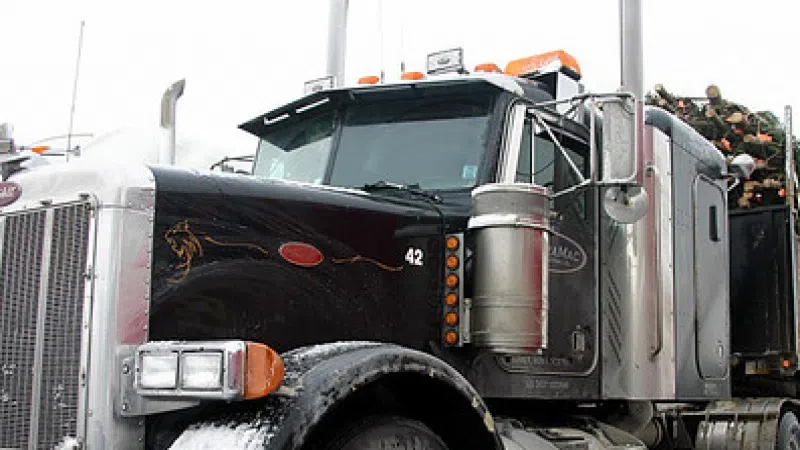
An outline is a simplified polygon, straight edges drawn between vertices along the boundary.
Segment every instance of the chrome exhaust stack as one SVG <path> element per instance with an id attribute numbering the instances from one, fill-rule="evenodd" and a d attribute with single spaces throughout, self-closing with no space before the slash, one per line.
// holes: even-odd
<path id="1" fill-rule="evenodd" d="M 182 79 L 169 86 L 162 96 L 160 126 L 162 130 L 163 140 L 159 150 L 158 163 L 168 165 L 174 165 L 176 154 L 176 108 L 177 100 L 182 96 L 185 86 L 185 79 Z"/>
<path id="2" fill-rule="evenodd" d="M 328 39 L 328 55 L 327 74 L 333 77 L 333 87 L 340 87 L 344 85 L 346 42 L 347 32 L 348 0 L 330 0 Z"/>

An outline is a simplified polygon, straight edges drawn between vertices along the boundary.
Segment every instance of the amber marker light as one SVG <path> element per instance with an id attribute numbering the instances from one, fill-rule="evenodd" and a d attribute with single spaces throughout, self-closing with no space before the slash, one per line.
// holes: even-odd
<path id="1" fill-rule="evenodd" d="M 360 78 L 359 77 L 358 84 L 377 84 L 380 82 L 380 78 L 377 76 L 364 76 Z"/>
<path id="2" fill-rule="evenodd" d="M 782 362 L 782 366 L 784 369 L 788 369 L 790 366 L 790 361 L 786 359 L 785 358 Z"/>
<path id="3" fill-rule="evenodd" d="M 496 64 L 492 63 L 483 63 L 475 66 L 474 70 L 475 72 L 494 73 L 502 73 L 502 71 Z"/>
<path id="4" fill-rule="evenodd" d="M 523 58 L 509 62 L 506 67 L 505 73 L 514 76 L 520 76 L 541 70 L 554 62 L 558 62 L 563 66 L 568 68 L 575 72 L 580 79 L 581 71 L 576 59 L 571 55 L 562 50 L 558 50 Z"/>
<path id="5" fill-rule="evenodd" d="M 448 256 L 446 260 L 446 264 L 449 269 L 454 269 L 458 268 L 459 264 L 459 259 L 455 256 Z"/>
<path id="6" fill-rule="evenodd" d="M 446 296 L 445 301 L 447 305 L 452 307 L 456 306 L 458 302 L 458 298 L 456 294 L 454 293 L 450 293 Z"/>
<path id="7" fill-rule="evenodd" d="M 445 321 L 448 325 L 453 326 L 455 326 L 458 322 L 458 315 L 455 313 L 450 312 L 452 313 L 447 313 L 445 317 Z"/>
<path id="8" fill-rule="evenodd" d="M 451 251 L 456 250 L 459 248 L 459 242 L 458 238 L 457 238 L 453 236 L 447 238 L 446 243 L 446 248 Z"/>
<path id="9" fill-rule="evenodd" d="M 401 79 L 404 80 L 420 80 L 424 79 L 424 74 L 421 72 L 406 72 L 401 75 Z"/>
<path id="10" fill-rule="evenodd" d="M 458 337 L 457 333 L 453 331 L 450 331 L 445 334 L 445 342 L 450 345 L 455 345 L 458 341 Z"/>
<path id="11" fill-rule="evenodd" d="M 446 277 L 446 285 L 451 288 L 455 288 L 458 284 L 459 281 L 457 276 L 455 274 L 451 274 Z"/>
<path id="12" fill-rule="evenodd" d="M 246 369 L 245 380 L 244 399 L 255 399 L 264 397 L 277 389 L 283 379 L 285 370 L 284 365 L 278 354 L 271 348 L 263 344 L 252 342 L 247 342 L 246 347 Z"/>

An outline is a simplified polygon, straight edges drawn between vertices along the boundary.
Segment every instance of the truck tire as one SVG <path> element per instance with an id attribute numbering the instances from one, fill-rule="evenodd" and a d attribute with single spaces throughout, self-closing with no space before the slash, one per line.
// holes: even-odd
<path id="1" fill-rule="evenodd" d="M 800 423 L 795 413 L 791 411 L 787 411 L 782 416 L 779 425 L 776 448 L 779 450 L 800 450 Z"/>
<path id="2" fill-rule="evenodd" d="M 437 435 L 421 422 L 397 416 L 373 416 L 357 422 L 353 425 L 346 427 L 333 438 L 331 443 L 324 447 L 325 450 L 381 450 L 385 449 L 402 450 L 448 450 L 447 446 Z"/>

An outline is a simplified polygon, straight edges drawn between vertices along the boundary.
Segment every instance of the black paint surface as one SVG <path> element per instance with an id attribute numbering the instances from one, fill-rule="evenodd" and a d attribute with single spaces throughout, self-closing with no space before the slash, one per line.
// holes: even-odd
<path id="1" fill-rule="evenodd" d="M 154 169 L 157 184 L 156 221 L 154 229 L 152 309 L 150 327 L 150 340 L 248 339 L 265 343 L 282 352 L 306 344 L 348 340 L 369 340 L 391 342 L 422 350 L 428 341 L 439 341 L 439 301 L 443 229 L 439 208 L 423 198 L 401 192 L 361 193 L 260 180 L 252 177 L 203 174 L 187 170 Z M 287 242 L 299 242 L 315 246 L 325 258 L 317 267 L 300 267 L 282 258 L 278 249 Z M 410 265 L 403 259 L 409 246 L 424 250 L 423 266 Z"/>
<path id="2" fill-rule="evenodd" d="M 790 245 L 789 212 L 788 207 L 778 206 L 731 211 L 729 224 L 730 238 L 731 343 L 733 352 L 748 355 L 757 355 L 780 352 L 793 353 L 795 348 L 794 336 L 792 284 Z"/>

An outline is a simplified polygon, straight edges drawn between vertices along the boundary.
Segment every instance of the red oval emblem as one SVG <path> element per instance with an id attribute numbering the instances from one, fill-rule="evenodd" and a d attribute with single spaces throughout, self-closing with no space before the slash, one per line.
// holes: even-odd
<path id="1" fill-rule="evenodd" d="M 315 247 L 309 244 L 298 242 L 289 242 L 282 245 L 279 249 L 279 254 L 287 261 L 295 265 L 305 267 L 313 267 L 318 265 L 323 261 L 324 257 L 322 253 Z"/>
<path id="2" fill-rule="evenodd" d="M 13 182 L 2 182 L 0 185 L 0 206 L 6 206 L 11 204 L 17 200 L 20 196 L 22 191 L 21 187 L 17 184 Z"/>

